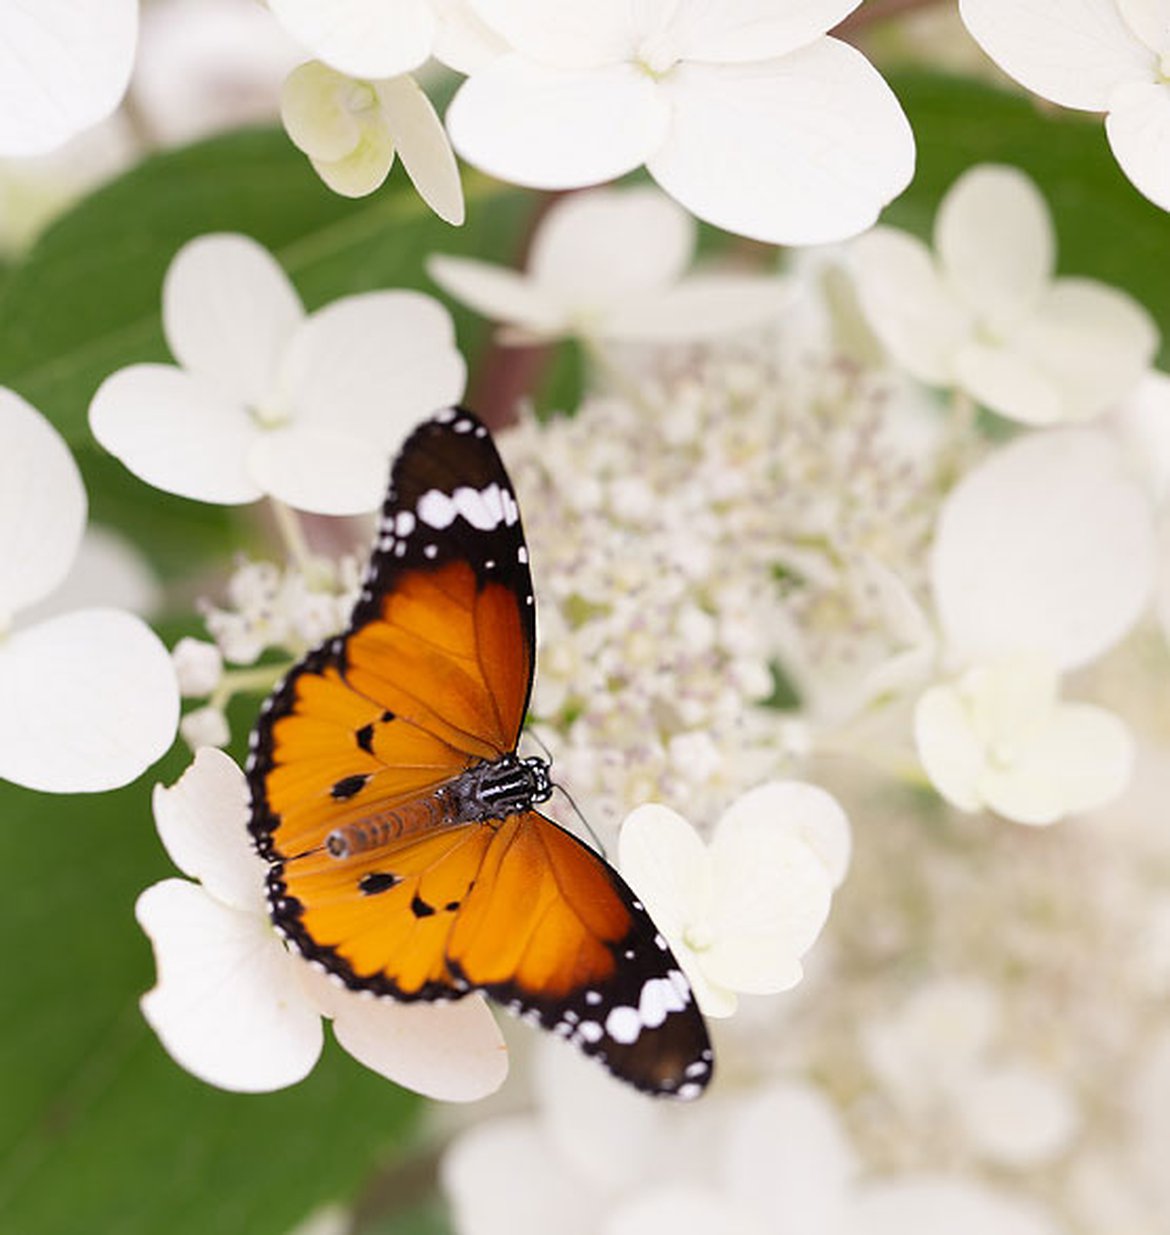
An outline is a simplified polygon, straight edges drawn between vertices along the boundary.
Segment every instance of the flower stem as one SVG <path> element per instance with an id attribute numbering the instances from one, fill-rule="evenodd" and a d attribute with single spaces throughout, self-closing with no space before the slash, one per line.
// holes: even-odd
<path id="1" fill-rule="evenodd" d="M 231 670 L 224 672 L 218 685 L 210 697 L 208 705 L 221 711 L 235 695 L 244 693 L 267 694 L 295 662 L 289 660 L 259 666 L 251 669 Z"/>

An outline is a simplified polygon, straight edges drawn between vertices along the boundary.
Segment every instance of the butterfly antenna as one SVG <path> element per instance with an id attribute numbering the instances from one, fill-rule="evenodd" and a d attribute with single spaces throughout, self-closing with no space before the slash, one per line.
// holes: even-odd
<path id="1" fill-rule="evenodd" d="M 608 858 L 606 847 L 597 833 L 593 828 L 586 817 L 577 805 L 571 794 L 563 785 L 554 782 L 555 787 L 565 798 L 592 840 L 597 850 L 603 858 Z"/>

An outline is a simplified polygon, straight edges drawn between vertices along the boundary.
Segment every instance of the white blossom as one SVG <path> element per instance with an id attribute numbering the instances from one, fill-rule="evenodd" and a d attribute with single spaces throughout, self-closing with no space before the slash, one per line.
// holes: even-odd
<path id="1" fill-rule="evenodd" d="M 346 76 L 317 60 L 298 67 L 285 82 L 280 113 L 292 141 L 308 156 L 315 169 L 329 187 L 347 197 L 365 196 L 377 189 L 387 178 L 397 155 L 420 195 L 445 222 L 461 224 L 464 218 L 464 203 L 457 165 L 442 124 L 425 93 L 409 74 L 385 79 L 361 80 Z"/>
<path id="2" fill-rule="evenodd" d="M 726 1016 L 735 1012 L 738 992 L 765 994 L 788 990 L 802 979 L 800 959 L 816 941 L 828 914 L 832 890 L 843 878 L 849 847 L 849 825 L 844 813 L 828 793 L 812 785 L 789 782 L 764 785 L 740 797 L 718 820 L 709 847 L 687 821 L 668 807 L 650 804 L 639 807 L 625 820 L 620 833 L 619 866 L 667 938 L 694 987 L 698 1002 L 708 1016 Z"/>
<path id="3" fill-rule="evenodd" d="M 288 277 L 266 250 L 245 236 L 223 234 L 200 237 L 181 248 L 169 268 L 163 291 L 164 331 L 179 365 L 137 364 L 106 378 L 91 403 L 90 424 L 96 438 L 140 478 L 167 491 L 213 503 L 238 505 L 268 494 L 298 509 L 348 515 L 377 508 L 384 494 L 391 457 L 419 417 L 457 400 L 464 388 L 465 366 L 455 347 L 451 320 L 440 304 L 416 292 L 373 292 L 342 298 L 307 317 Z"/>
<path id="4" fill-rule="evenodd" d="M 171 652 L 181 694 L 185 697 L 208 696 L 220 682 L 223 671 L 223 658 L 219 648 L 215 644 L 184 636 Z"/>
<path id="5" fill-rule="evenodd" d="M 1063 0 L 960 0 L 959 10 L 968 29 L 989 56 L 1025 88 L 1060 106 L 1104 114 L 1107 139 L 1122 170 L 1142 194 L 1164 209 L 1170 209 L 1170 173 L 1164 156 L 1170 136 L 1170 110 L 1166 89 L 1166 70 L 1170 60 L 1170 26 L 1162 0 L 1077 0 L 1074 6 Z"/>
<path id="6" fill-rule="evenodd" d="M 632 6 L 620 0 L 563 0 L 553 8 L 536 0 L 470 0 L 475 13 L 511 46 L 471 74 L 448 109 L 447 124 L 458 153 L 493 176 L 521 184 L 555 190 L 607 182 L 643 164 L 661 187 L 695 215 L 726 229 L 773 243 L 817 243 L 856 234 L 874 222 L 881 207 L 904 189 L 913 172 L 914 148 L 908 122 L 886 84 L 859 51 L 825 34 L 854 8 L 858 0 L 803 0 L 799 5 L 778 7 L 772 0 L 744 0 L 713 6 L 701 0 Z"/>
<path id="7" fill-rule="evenodd" d="M 88 592 L 85 608 L 62 612 L 52 605 L 53 594 L 67 582 L 82 543 L 87 505 L 80 474 L 62 438 L 35 409 L 10 390 L 0 388 L 0 701 L 0 777 L 46 792 L 88 792 L 112 789 L 134 779 L 165 752 L 175 736 L 180 698 L 167 650 L 140 617 L 109 606 L 110 587 Z M 51 614 L 29 622 L 34 605 Z"/>
<path id="8" fill-rule="evenodd" d="M 852 245 L 852 263 L 861 305 L 872 328 L 899 364 L 920 381 L 960 390 L 1002 415 L 1032 425 L 1085 420 L 1101 413 L 1135 387 L 1157 349 L 1158 333 L 1148 313 L 1122 291 L 1085 278 L 1054 278 L 1055 238 L 1047 205 L 1031 179 L 1015 168 L 984 164 L 961 175 L 945 196 L 935 221 L 933 253 L 917 238 L 887 227 L 876 228 Z"/>
<path id="9" fill-rule="evenodd" d="M 686 274 L 698 237 L 694 220 L 671 200 L 650 187 L 619 190 L 595 190 L 566 197 L 551 207 L 535 233 L 525 274 L 476 259 L 438 255 L 429 258 L 428 272 L 445 291 L 502 324 L 501 337 L 505 342 L 528 343 L 570 336 L 596 342 L 623 340 L 682 340 L 731 334 L 776 319 L 787 298 L 783 285 L 774 277 L 724 272 Z"/>
<path id="10" fill-rule="evenodd" d="M 244 1092 L 260 1092 L 292 1085 L 311 1072 L 323 1046 L 322 1017 L 331 1021 L 337 1041 L 363 1064 L 396 1082 L 433 1097 L 457 1101 L 475 1100 L 498 1088 L 507 1072 L 507 1056 L 493 1017 L 479 995 L 447 1005 L 407 1004 L 368 999 L 331 983 L 285 945 L 270 922 L 264 892 L 264 866 L 247 836 L 248 796 L 244 775 L 229 757 L 219 751 L 204 748 L 174 787 L 155 787 L 154 816 L 164 847 L 187 879 L 171 878 L 150 886 L 138 899 L 136 917 L 153 942 L 158 970 L 157 985 L 142 998 L 142 1012 L 170 1054 L 190 1072 L 214 1086 Z"/>

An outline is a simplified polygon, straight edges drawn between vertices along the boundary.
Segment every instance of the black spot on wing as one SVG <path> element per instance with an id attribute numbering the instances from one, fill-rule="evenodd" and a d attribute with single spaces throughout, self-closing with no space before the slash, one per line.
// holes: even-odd
<path id="1" fill-rule="evenodd" d="M 364 788 L 370 777 L 363 774 L 355 774 L 343 778 L 332 785 L 330 793 L 333 798 L 338 801 L 345 801 L 354 797 Z"/>
<path id="2" fill-rule="evenodd" d="M 359 889 L 365 895 L 375 895 L 392 889 L 402 882 L 401 878 L 393 873 L 385 872 L 370 872 L 363 876 L 359 882 Z"/>

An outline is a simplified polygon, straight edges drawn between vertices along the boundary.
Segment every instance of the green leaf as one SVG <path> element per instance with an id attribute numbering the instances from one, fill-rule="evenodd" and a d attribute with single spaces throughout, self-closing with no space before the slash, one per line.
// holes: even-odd
<path id="1" fill-rule="evenodd" d="M 4 1010 L 0 1026 L 0 1230 L 36 1235 L 86 1231 L 138 1235 L 205 1235 L 212 1231 L 280 1235 L 325 1201 L 355 1199 L 368 1176 L 410 1138 L 418 1101 L 355 1063 L 331 1042 L 310 1079 L 276 1095 L 237 1095 L 220 1092 L 190 1077 L 168 1058 L 138 1013 L 137 999 L 154 981 L 150 947 L 133 919 L 134 898 L 151 882 L 174 874 L 151 825 L 148 787 L 143 783 L 111 795 L 55 798 L 0 785 L 0 855 L 10 886 L 0 908 L 0 929 L 6 941 Z M 163 778 L 178 774 L 174 757 Z"/>
<path id="2" fill-rule="evenodd" d="M 917 141 L 918 165 L 911 188 L 886 211 L 882 220 L 929 238 L 935 212 L 944 193 L 964 170 L 981 162 L 997 162 L 1017 166 L 1035 179 L 1053 211 L 1059 242 L 1059 273 L 1089 276 L 1117 286 L 1135 296 L 1152 313 L 1164 336 L 1161 363 L 1170 365 L 1170 282 L 1164 275 L 1166 243 L 1170 230 L 1167 214 L 1142 197 L 1121 172 L 1108 147 L 1101 117 L 1050 108 L 1038 101 L 979 82 L 917 72 L 890 74 L 890 81 L 908 113 Z"/>

